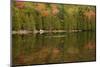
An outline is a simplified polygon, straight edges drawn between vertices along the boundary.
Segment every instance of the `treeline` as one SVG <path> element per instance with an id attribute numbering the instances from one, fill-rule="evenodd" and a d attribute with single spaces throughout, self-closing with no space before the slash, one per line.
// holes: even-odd
<path id="1" fill-rule="evenodd" d="M 96 22 L 95 13 L 96 15 L 95 6 L 91 6 L 87 5 L 84 6 L 80 5 L 73 5 L 55 4 L 45 3 L 41 3 L 25 2 L 19 2 L 14 1 L 13 3 L 12 10 L 12 30 L 16 30 L 14 31 L 21 30 L 27 30 L 31 31 L 38 30 L 51 30 L 49 31 L 54 30 L 95 30 Z"/>

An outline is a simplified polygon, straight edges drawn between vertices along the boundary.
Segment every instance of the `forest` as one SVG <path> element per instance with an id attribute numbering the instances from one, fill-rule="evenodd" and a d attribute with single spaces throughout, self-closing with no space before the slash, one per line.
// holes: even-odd
<path id="1" fill-rule="evenodd" d="M 70 31 L 95 31 L 96 25 L 96 8 L 95 6 L 87 5 L 82 5 L 66 4 L 59 4 L 51 3 L 53 4 L 49 3 L 42 3 L 26 2 L 21 2 L 15 1 L 13 2 L 12 11 L 12 30 L 15 31 L 30 31 L 34 32 L 41 31 L 41 32 L 46 31 L 52 32 L 53 30 L 54 32 L 59 31 L 63 32 Z"/>

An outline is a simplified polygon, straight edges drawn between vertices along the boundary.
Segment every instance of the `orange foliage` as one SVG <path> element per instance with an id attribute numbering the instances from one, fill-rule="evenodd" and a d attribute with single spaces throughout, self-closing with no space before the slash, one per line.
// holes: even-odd
<path id="1" fill-rule="evenodd" d="M 16 2 L 16 7 L 21 9 L 25 7 L 24 3 L 22 2 Z"/>
<path id="2" fill-rule="evenodd" d="M 48 10 L 46 8 L 45 4 L 43 4 L 37 3 L 35 9 L 43 16 L 48 16 L 49 14 Z"/>
<path id="3" fill-rule="evenodd" d="M 40 3 L 36 5 L 35 9 L 40 12 L 46 9 L 45 4 L 40 4 Z"/>
<path id="4" fill-rule="evenodd" d="M 94 12 L 91 10 L 84 12 L 84 16 L 89 20 L 93 19 L 94 18 L 95 20 L 95 14 L 96 16 L 95 12 Z"/>
<path id="5" fill-rule="evenodd" d="M 43 16 L 48 16 L 50 13 L 46 7 L 46 5 L 44 4 L 37 3 L 35 7 L 36 10 Z M 55 15 L 59 12 L 58 7 L 57 5 L 53 4 L 51 6 L 51 14 L 54 15 Z"/>
<path id="6" fill-rule="evenodd" d="M 51 11 L 53 15 L 57 15 L 55 14 L 59 13 L 59 11 L 57 5 L 53 4 L 51 6 Z"/>
<path id="7" fill-rule="evenodd" d="M 42 14 L 42 16 L 48 16 L 49 14 L 49 12 L 47 11 L 43 11 Z"/>

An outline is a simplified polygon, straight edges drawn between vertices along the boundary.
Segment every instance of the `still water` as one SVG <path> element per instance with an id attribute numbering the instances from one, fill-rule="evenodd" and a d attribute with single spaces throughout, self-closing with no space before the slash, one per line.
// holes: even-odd
<path id="1" fill-rule="evenodd" d="M 27 34 L 23 35 L 13 34 L 12 37 L 12 61 L 14 65 L 21 65 L 36 64 L 57 63 L 63 63 L 72 62 L 89 61 L 95 61 L 96 59 L 96 49 L 95 32 L 77 32 L 75 33 L 63 33 L 57 34 L 59 33 L 39 34 Z"/>

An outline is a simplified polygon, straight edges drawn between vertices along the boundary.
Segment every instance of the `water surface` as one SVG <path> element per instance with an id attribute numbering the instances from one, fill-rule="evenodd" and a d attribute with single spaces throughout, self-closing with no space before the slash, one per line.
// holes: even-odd
<path id="1" fill-rule="evenodd" d="M 57 63 L 64 63 L 71 62 L 88 61 L 95 61 L 96 59 L 96 45 L 95 36 L 95 32 L 77 32 L 73 33 L 58 33 L 52 34 L 54 33 L 44 34 L 30 34 L 20 35 L 16 34 L 12 35 L 12 61 L 14 65 L 19 65 L 36 64 Z"/>

